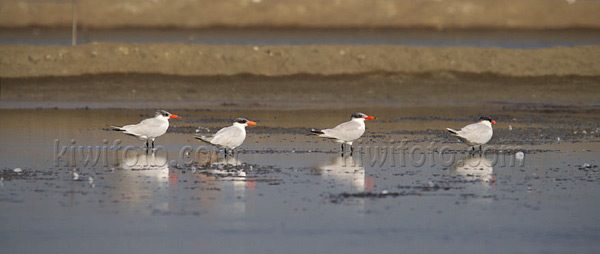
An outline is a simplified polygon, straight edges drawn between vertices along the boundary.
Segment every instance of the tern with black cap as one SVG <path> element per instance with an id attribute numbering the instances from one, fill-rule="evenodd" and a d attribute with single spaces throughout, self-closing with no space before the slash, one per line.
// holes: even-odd
<path id="1" fill-rule="evenodd" d="M 257 123 L 244 118 L 239 118 L 234 121 L 232 126 L 222 128 L 216 133 L 212 136 L 196 136 L 195 138 L 204 142 L 209 143 L 225 150 L 225 154 L 227 155 L 227 149 L 230 149 L 232 153 L 234 151 L 232 150 L 241 145 L 244 141 L 246 137 L 246 131 L 245 127 L 249 125 L 257 125 Z"/>
<path id="2" fill-rule="evenodd" d="M 116 131 L 120 131 L 128 135 L 134 136 L 141 140 L 146 140 L 146 147 L 150 149 L 150 139 L 152 142 L 152 148 L 154 148 L 154 142 L 156 138 L 165 134 L 169 126 L 169 119 L 176 119 L 181 117 L 163 110 L 159 110 L 155 112 L 155 117 L 146 119 L 137 124 L 122 126 L 124 127 L 111 126 L 112 129 Z"/>
<path id="3" fill-rule="evenodd" d="M 341 143 L 342 154 L 344 151 L 344 144 L 350 145 L 351 150 L 351 155 L 353 151 L 352 143 L 363 135 L 365 131 L 365 120 L 372 120 L 377 118 L 367 115 L 363 113 L 355 113 L 351 115 L 351 120 L 338 125 L 336 127 L 329 129 L 325 129 L 319 130 L 315 129 L 311 129 L 311 133 L 320 137 L 334 139 L 336 142 Z"/>
<path id="4" fill-rule="evenodd" d="M 448 131 L 472 147 L 472 151 L 475 151 L 475 146 L 479 146 L 479 150 L 482 151 L 482 145 L 487 143 L 491 139 L 493 135 L 493 130 L 492 125 L 497 123 L 489 117 L 483 116 L 479 118 L 479 122 L 467 125 L 458 131 L 450 128 L 447 128 Z"/>

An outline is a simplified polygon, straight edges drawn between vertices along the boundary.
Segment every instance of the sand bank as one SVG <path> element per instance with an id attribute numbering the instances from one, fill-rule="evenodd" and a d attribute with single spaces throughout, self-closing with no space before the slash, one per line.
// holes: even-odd
<path id="1" fill-rule="evenodd" d="M 530 50 L 486 48 L 448 48 L 393 46 L 356 46 L 340 45 L 296 46 L 224 46 L 177 44 L 135 44 L 97 43 L 76 46 L 0 46 L 0 77 L 13 77 L 77 76 L 87 74 L 128 73 L 138 73 L 192 76 L 209 76 L 249 74 L 267 76 L 281 76 L 302 74 L 319 75 L 338 75 L 372 73 L 404 73 L 415 74 L 449 72 L 473 74 L 490 74 L 514 77 L 558 76 L 600 76 L 600 46 L 562 47 Z"/>

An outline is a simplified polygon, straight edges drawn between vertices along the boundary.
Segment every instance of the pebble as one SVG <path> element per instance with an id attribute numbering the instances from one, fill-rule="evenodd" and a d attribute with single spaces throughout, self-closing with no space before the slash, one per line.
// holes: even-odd
<path id="1" fill-rule="evenodd" d="M 508 127 L 509 131 L 512 131 L 513 129 L 512 125 L 509 125 Z"/>
<path id="2" fill-rule="evenodd" d="M 515 158 L 518 160 L 522 160 L 524 157 L 524 153 L 522 152 L 518 152 L 515 154 Z"/>
<path id="3" fill-rule="evenodd" d="M 380 193 L 384 195 L 390 194 L 389 193 L 389 191 L 388 190 L 384 190 Z"/>
<path id="4" fill-rule="evenodd" d="M 17 173 L 21 173 L 23 170 L 20 168 L 16 168 L 12 170 L 14 171 L 13 172 Z"/>

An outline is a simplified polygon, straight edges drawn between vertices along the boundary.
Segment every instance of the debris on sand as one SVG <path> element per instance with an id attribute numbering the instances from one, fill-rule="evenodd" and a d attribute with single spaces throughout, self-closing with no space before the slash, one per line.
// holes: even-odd
<path id="1" fill-rule="evenodd" d="M 523 160 L 525 155 L 524 154 L 523 152 L 518 152 L 515 154 L 515 158 L 518 160 Z"/>
<path id="2" fill-rule="evenodd" d="M 366 192 L 350 193 L 346 192 L 338 194 L 331 194 L 330 199 L 332 203 L 340 203 L 347 199 L 356 198 L 360 198 L 377 199 L 389 197 L 409 196 L 422 195 L 414 191 L 405 191 L 395 192 L 383 191 L 381 192 Z"/>
<path id="3" fill-rule="evenodd" d="M 578 167 L 579 170 L 584 170 L 586 171 L 591 170 L 599 167 L 597 166 L 599 165 L 592 165 L 588 163 L 585 163 L 579 166 Z"/>

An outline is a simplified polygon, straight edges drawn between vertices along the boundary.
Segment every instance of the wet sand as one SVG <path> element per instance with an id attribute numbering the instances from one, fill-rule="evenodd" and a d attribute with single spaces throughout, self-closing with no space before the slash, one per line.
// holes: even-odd
<path id="1" fill-rule="evenodd" d="M 0 90 L 0 107 L 7 108 L 165 108 L 199 109 L 209 106 L 269 108 L 277 107 L 296 108 L 357 108 L 373 106 L 392 106 L 399 107 L 420 105 L 424 106 L 463 105 L 471 106 L 492 105 L 547 105 L 584 107 L 600 105 L 600 83 L 598 77 L 558 76 L 536 77 L 508 77 L 489 74 L 481 75 L 442 72 L 427 74 L 384 74 L 323 76 L 315 75 L 297 75 L 278 77 L 270 77 L 251 75 L 217 76 L 208 77 L 196 76 L 189 77 L 168 75 L 122 74 L 87 75 L 70 77 L 14 78 L 3 78 Z"/>
<path id="2" fill-rule="evenodd" d="M 235 251 L 304 253 L 309 252 L 363 253 L 395 250 L 460 253 L 482 250 L 492 253 L 519 252 L 592 252 L 599 247 L 600 230 L 595 222 L 600 209 L 599 185 L 600 113 L 598 107 L 518 104 L 480 106 L 421 106 L 295 109 L 272 107 L 223 106 L 169 109 L 183 118 L 172 121 L 168 134 L 156 140 L 160 148 L 154 155 L 135 150 L 123 154 L 124 147 L 142 145 L 139 140 L 106 129 L 106 124 L 125 124 L 152 115 L 150 110 L 108 110 L 1 109 L 0 114 L 6 120 L 0 128 L 3 140 L 0 144 L 0 219 L 4 222 L 0 228 L 0 243 L 6 252 L 28 252 L 95 253 L 140 251 L 155 253 L 174 250 L 230 253 Z M 215 149 L 208 147 L 201 153 L 179 157 L 184 146 L 196 148 L 203 145 L 192 138 L 199 126 L 205 127 L 198 133 L 212 132 L 241 116 L 257 121 L 260 126 L 248 127 L 248 139 L 238 150 L 238 156 L 224 161 L 221 155 L 203 156 Z M 367 132 L 356 145 L 353 157 L 340 157 L 338 144 L 305 134 L 309 127 L 324 128 L 346 120 L 349 114 L 358 110 L 377 116 L 378 120 L 367 122 Z M 499 121 L 484 157 L 466 155 L 466 146 L 448 135 L 443 128 L 463 126 L 482 114 L 489 115 Z M 91 150 L 101 154 L 98 164 L 84 163 L 84 154 L 71 152 L 70 145 L 98 147 Z M 372 149 L 405 145 L 384 160 Z M 68 149 L 55 164 L 55 141 Z M 423 164 L 419 163 L 421 156 L 407 153 L 415 147 L 427 152 Z M 524 151 L 524 161 L 514 160 L 515 152 Z M 118 147 L 109 148 L 117 138 L 121 141 Z"/>

